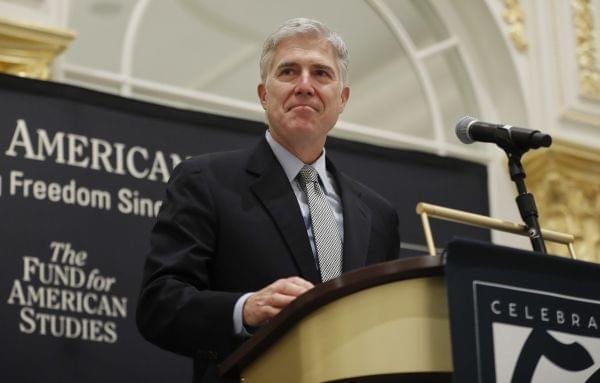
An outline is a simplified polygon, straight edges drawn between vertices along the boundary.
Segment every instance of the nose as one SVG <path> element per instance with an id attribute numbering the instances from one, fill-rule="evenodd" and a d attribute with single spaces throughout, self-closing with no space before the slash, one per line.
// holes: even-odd
<path id="1" fill-rule="evenodd" d="M 301 75 L 298 78 L 298 83 L 296 84 L 295 93 L 298 96 L 310 96 L 314 95 L 314 89 L 309 71 L 303 71 Z"/>

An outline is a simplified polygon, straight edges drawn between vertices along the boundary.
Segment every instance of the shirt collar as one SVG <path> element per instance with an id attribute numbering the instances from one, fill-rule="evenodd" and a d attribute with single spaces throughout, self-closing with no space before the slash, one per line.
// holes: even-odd
<path id="1" fill-rule="evenodd" d="M 281 165 L 290 183 L 294 182 L 298 173 L 305 164 L 302 161 L 292 154 L 272 137 L 268 129 L 265 134 L 265 137 L 275 156 Z M 315 168 L 324 187 L 327 194 L 333 191 L 333 187 L 327 175 L 326 166 L 326 151 L 323 147 L 323 152 L 314 163 L 308 164 Z"/>

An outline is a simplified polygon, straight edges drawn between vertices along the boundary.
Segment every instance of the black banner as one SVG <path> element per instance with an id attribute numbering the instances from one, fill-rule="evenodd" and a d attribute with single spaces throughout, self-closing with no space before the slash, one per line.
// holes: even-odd
<path id="1" fill-rule="evenodd" d="M 600 265 L 479 243 L 456 241 L 449 244 L 446 270 L 453 345 L 454 380 L 458 382 L 514 383 L 523 382 L 560 382 L 585 383 L 600 382 Z"/>
<path id="2" fill-rule="evenodd" d="M 0 340 L 0 369 L 5 380 L 11 382 L 152 382 L 191 381 L 191 364 L 188 359 L 159 349 L 143 340 L 135 327 L 134 312 L 150 232 L 172 168 L 189 155 L 242 148 L 256 144 L 266 128 L 260 123 L 160 106 L 69 86 L 0 75 L 0 239 L 3 264 L 0 270 Z M 487 214 L 487 200 L 485 166 L 413 152 L 385 149 L 331 138 L 328 142 L 328 152 L 339 168 L 379 191 L 395 205 L 400 213 L 403 241 L 423 243 L 422 234 L 414 209 L 417 201 L 424 200 Z M 486 231 L 466 230 L 463 234 L 485 239 L 490 235 Z M 444 238 L 451 232 L 441 225 L 435 232 Z M 449 188 L 461 189 L 462 193 L 446 193 Z"/>

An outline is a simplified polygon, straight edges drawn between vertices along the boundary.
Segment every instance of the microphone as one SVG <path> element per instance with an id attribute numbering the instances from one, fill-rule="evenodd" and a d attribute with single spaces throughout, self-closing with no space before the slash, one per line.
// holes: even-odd
<path id="1" fill-rule="evenodd" d="M 552 137 L 537 130 L 514 127 L 509 125 L 486 123 L 469 116 L 465 116 L 458 121 L 455 129 L 456 135 L 460 141 L 466 144 L 470 144 L 477 141 L 482 142 L 494 143 L 506 150 L 513 148 L 517 148 L 522 150 L 535 149 L 542 147 L 549 147 L 552 143 Z"/>

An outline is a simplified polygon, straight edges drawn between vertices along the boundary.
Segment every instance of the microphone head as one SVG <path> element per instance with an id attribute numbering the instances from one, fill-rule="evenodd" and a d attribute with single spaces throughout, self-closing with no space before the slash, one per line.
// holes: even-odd
<path id="1" fill-rule="evenodd" d="M 469 116 L 465 116 L 460 119 L 456 125 L 455 130 L 456 136 L 462 143 L 467 144 L 471 144 L 476 141 L 470 137 L 469 133 L 469 129 L 472 123 L 478 120 L 474 118 Z"/>

